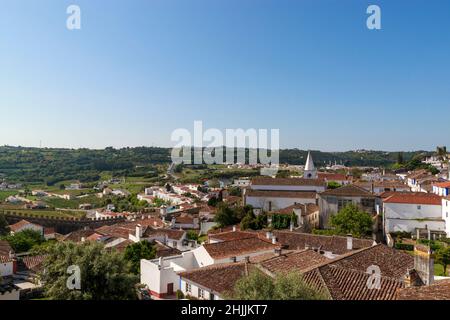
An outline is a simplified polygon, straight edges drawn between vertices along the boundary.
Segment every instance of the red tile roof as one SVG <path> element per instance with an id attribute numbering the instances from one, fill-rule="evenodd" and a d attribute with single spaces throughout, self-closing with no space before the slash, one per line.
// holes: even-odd
<path id="1" fill-rule="evenodd" d="M 2 255 L 0 255 L 0 263 L 8 263 L 13 261 L 12 258 L 9 257 L 9 254 L 8 256 Z"/>
<path id="2" fill-rule="evenodd" d="M 446 182 L 443 182 L 434 184 L 434 186 L 441 188 L 450 188 L 450 181 Z"/>
<path id="3" fill-rule="evenodd" d="M 396 193 L 383 200 L 384 203 L 391 203 L 412 204 L 435 205 L 442 205 L 442 197 L 435 194 L 425 193 Z"/>
<path id="4" fill-rule="evenodd" d="M 438 281 L 428 286 L 424 286 L 404 288 L 399 290 L 397 294 L 397 299 L 400 300 L 450 300 L 450 280 L 447 279 Z"/>
<path id="5" fill-rule="evenodd" d="M 292 198 L 311 199 L 315 199 L 317 194 L 316 192 L 306 191 L 283 191 L 261 190 L 255 190 L 249 189 L 246 193 L 247 198 L 248 197 L 265 197 L 286 198 Z"/>
<path id="6" fill-rule="evenodd" d="M 258 236 L 257 234 L 253 232 L 237 231 L 229 231 L 231 232 L 226 232 L 214 234 L 209 234 L 208 237 L 210 239 L 222 241 L 226 241 L 243 239 L 252 238 L 257 238 Z"/>
<path id="7" fill-rule="evenodd" d="M 185 272 L 179 274 L 181 278 L 188 281 L 196 284 L 203 288 L 212 290 L 217 294 L 223 295 L 232 291 L 236 282 L 248 272 L 256 268 L 253 265 L 242 262 L 238 262 L 234 263 L 217 264 Z"/>
<path id="8" fill-rule="evenodd" d="M 330 189 L 320 193 L 320 196 L 337 196 L 358 197 L 375 197 L 375 195 L 363 188 L 356 185 L 347 185 L 334 189 Z"/>
<path id="9" fill-rule="evenodd" d="M 325 181 L 322 179 L 314 179 L 292 178 L 271 178 L 266 177 L 262 178 L 253 178 L 251 181 L 251 185 L 273 185 L 294 186 L 325 186 Z"/>
<path id="10" fill-rule="evenodd" d="M 9 253 L 14 251 L 10 245 L 6 240 L 0 240 L 0 255 L 9 256 Z"/>
<path id="11" fill-rule="evenodd" d="M 307 283 L 328 294 L 332 300 L 392 300 L 396 298 L 397 291 L 405 286 L 403 280 L 408 271 L 414 267 L 414 258 L 406 253 L 390 248 L 384 245 L 377 245 L 372 247 L 349 253 L 343 256 L 326 263 L 320 266 L 315 267 L 304 273 L 304 278 Z M 375 288 L 371 289 L 368 285 L 370 275 L 367 271 L 368 266 L 378 266 L 381 272 L 379 289 Z"/>
<path id="12" fill-rule="evenodd" d="M 9 226 L 10 230 L 14 232 L 18 231 L 19 230 L 29 224 L 34 224 L 30 222 L 25 220 L 22 220 L 14 224 Z"/>
<path id="13" fill-rule="evenodd" d="M 325 257 L 326 256 L 309 249 L 305 249 L 307 250 L 289 252 L 284 254 L 279 255 L 261 262 L 260 265 L 265 269 L 273 274 L 289 272 L 293 270 L 299 271 L 303 271 L 317 265 L 321 264 L 325 262 L 331 261 L 332 260 Z"/>
<path id="14" fill-rule="evenodd" d="M 325 179 L 328 181 L 344 181 L 348 179 L 348 177 L 344 174 L 332 173 L 322 172 L 318 172 L 318 177 L 321 179 Z"/>
<path id="15" fill-rule="evenodd" d="M 263 251 L 267 251 L 276 249 L 281 247 L 279 244 L 272 244 L 271 242 L 267 241 L 257 238 L 247 238 L 245 239 L 227 241 L 203 245 L 205 249 L 212 258 L 218 259 L 236 256 L 258 252 Z"/>

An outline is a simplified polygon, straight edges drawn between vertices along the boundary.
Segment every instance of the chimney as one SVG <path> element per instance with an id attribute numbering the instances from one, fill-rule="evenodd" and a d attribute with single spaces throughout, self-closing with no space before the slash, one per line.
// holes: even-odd
<path id="1" fill-rule="evenodd" d="M 415 269 L 408 269 L 407 273 L 404 280 L 405 287 L 409 287 L 422 286 L 423 284 L 423 283 L 420 277 Z"/>
<path id="2" fill-rule="evenodd" d="M 269 230 L 267 233 L 266 231 L 266 237 L 267 239 L 271 239 L 272 238 L 272 234 Z"/>
<path id="3" fill-rule="evenodd" d="M 276 244 L 277 243 L 276 238 L 274 235 L 272 238 L 272 244 Z"/>
<path id="4" fill-rule="evenodd" d="M 135 236 L 138 242 L 141 241 L 142 233 L 142 226 L 139 224 L 137 224 L 136 227 Z"/>
<path id="5" fill-rule="evenodd" d="M 351 234 L 348 234 L 347 237 L 347 250 L 353 250 L 353 239 Z"/>
<path id="6" fill-rule="evenodd" d="M 232 229 L 233 232 L 236 232 L 236 226 L 234 225 Z"/>
<path id="7" fill-rule="evenodd" d="M 16 274 L 17 270 L 17 260 L 15 257 L 13 260 L 13 274 Z"/>
<path id="8" fill-rule="evenodd" d="M 434 256 L 432 251 L 429 246 L 421 245 L 415 245 L 414 250 L 414 268 L 425 285 L 429 285 L 433 283 L 434 279 Z"/>

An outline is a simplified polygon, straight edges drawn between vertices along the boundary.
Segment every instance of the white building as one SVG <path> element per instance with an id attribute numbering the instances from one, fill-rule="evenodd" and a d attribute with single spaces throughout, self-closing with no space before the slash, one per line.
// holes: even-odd
<path id="1" fill-rule="evenodd" d="M 1 277 L 5 277 L 12 276 L 14 273 L 14 266 L 15 262 L 11 256 L 9 254 L 8 256 L 0 255 L 0 279 Z"/>
<path id="2" fill-rule="evenodd" d="M 22 220 L 10 226 L 9 227 L 12 234 L 22 231 L 27 230 L 33 230 L 38 232 L 43 235 L 44 235 L 44 227 L 41 226 L 30 222 L 25 220 Z"/>
<path id="3" fill-rule="evenodd" d="M 450 180 L 449 182 L 445 182 L 437 183 L 433 185 L 433 193 L 438 195 L 441 196 L 446 197 L 450 195 Z"/>
<path id="4" fill-rule="evenodd" d="M 232 241 L 228 241 L 209 244 L 205 244 L 193 250 L 187 252 L 183 252 L 181 255 L 151 260 L 141 260 L 141 283 L 147 285 L 152 295 L 162 298 L 173 295 L 176 291 L 180 289 L 180 278 L 178 273 L 183 272 L 216 264 L 241 261 L 247 258 L 269 253 L 273 253 L 275 249 L 279 249 L 280 246 L 271 242 L 256 238 L 249 238 Z"/>
<path id="5" fill-rule="evenodd" d="M 266 211 L 273 211 L 282 209 L 291 206 L 295 204 L 315 204 L 316 200 L 317 192 L 301 191 L 281 191 L 259 190 L 250 190 L 245 191 L 245 204 L 253 206 L 253 208 L 257 208 Z"/>
<path id="6" fill-rule="evenodd" d="M 434 194 L 418 193 L 395 193 L 383 200 L 383 205 L 384 229 L 386 233 L 397 232 L 408 232 L 415 233 L 417 229 L 425 229 L 436 232 L 441 232 L 445 230 L 445 222 L 442 217 L 442 198 Z"/>
<path id="7" fill-rule="evenodd" d="M 450 238 L 450 196 L 448 196 L 442 199 L 442 217 L 445 222 L 445 228 L 446 236 Z"/>

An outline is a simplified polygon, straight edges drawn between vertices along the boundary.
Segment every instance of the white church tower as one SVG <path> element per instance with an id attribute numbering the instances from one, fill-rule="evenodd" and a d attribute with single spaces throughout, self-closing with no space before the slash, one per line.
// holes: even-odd
<path id="1" fill-rule="evenodd" d="M 314 165 L 312 157 L 310 152 L 308 152 L 308 154 L 304 170 L 304 178 L 307 179 L 317 179 L 317 171 Z"/>

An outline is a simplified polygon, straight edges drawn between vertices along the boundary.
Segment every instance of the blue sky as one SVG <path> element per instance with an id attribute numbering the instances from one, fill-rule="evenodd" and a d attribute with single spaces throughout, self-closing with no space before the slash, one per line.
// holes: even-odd
<path id="1" fill-rule="evenodd" d="M 149 145 L 171 146 L 170 135 L 177 127 L 192 130 L 194 120 L 202 120 L 205 128 L 279 128 L 281 147 L 335 151 L 361 148 L 391 150 L 433 149 L 437 145 L 450 145 L 450 2 L 445 0 L 421 1 L 295 0 L 70 0 L 1 0 L 0 8 L 0 144 L 34 146 L 63 147 L 87 147 L 94 148 Z M 66 7 L 75 3 L 81 7 L 81 30 L 66 30 Z M 380 5 L 382 13 L 382 30 L 368 30 L 366 8 L 371 4 Z"/>

